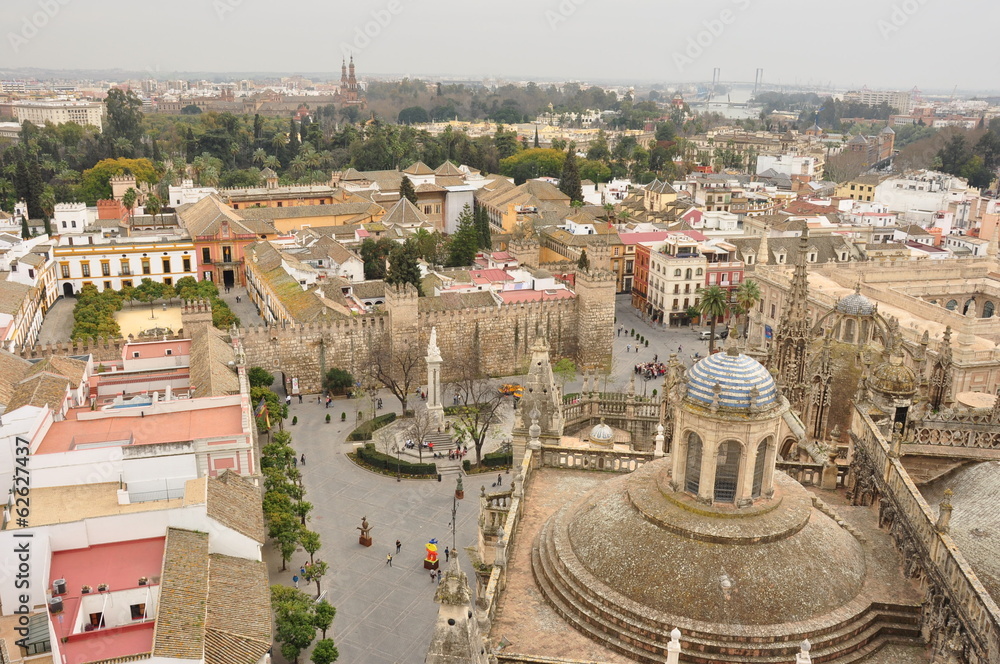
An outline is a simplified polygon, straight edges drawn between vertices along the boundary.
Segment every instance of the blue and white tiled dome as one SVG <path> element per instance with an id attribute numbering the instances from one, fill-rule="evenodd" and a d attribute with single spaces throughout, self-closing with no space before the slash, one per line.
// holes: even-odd
<path id="1" fill-rule="evenodd" d="M 718 402 L 720 408 L 733 409 L 749 409 L 751 405 L 751 393 L 755 387 L 757 394 L 753 405 L 759 408 L 768 408 L 777 402 L 777 388 L 771 375 L 765 367 L 752 358 L 745 355 L 727 352 L 719 352 L 711 355 L 697 362 L 688 372 L 687 398 L 704 405 L 711 406 L 715 396 L 714 386 L 719 385 Z"/>

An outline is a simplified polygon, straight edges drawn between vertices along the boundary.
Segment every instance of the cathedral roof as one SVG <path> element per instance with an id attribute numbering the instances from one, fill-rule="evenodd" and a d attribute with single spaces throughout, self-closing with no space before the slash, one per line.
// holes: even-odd
<path id="1" fill-rule="evenodd" d="M 851 315 L 871 316 L 875 310 L 875 305 L 866 297 L 858 292 L 856 292 L 848 296 L 839 300 L 836 306 L 836 310 L 840 313 Z"/>
<path id="2" fill-rule="evenodd" d="M 697 362 L 688 372 L 687 399 L 708 406 L 712 405 L 716 398 L 715 387 L 719 385 L 718 398 L 719 407 L 729 409 L 750 409 L 752 392 L 756 389 L 756 395 L 752 404 L 757 407 L 773 405 L 777 400 L 777 389 L 772 376 L 762 364 L 745 355 L 720 351 Z"/>

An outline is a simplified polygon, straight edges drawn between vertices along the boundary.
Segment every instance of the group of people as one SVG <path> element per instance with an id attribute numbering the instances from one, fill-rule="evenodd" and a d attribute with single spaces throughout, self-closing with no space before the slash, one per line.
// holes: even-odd
<path id="1" fill-rule="evenodd" d="M 646 381 L 660 377 L 666 373 L 666 364 L 657 362 L 637 363 L 634 367 L 634 372 L 643 377 Z"/>

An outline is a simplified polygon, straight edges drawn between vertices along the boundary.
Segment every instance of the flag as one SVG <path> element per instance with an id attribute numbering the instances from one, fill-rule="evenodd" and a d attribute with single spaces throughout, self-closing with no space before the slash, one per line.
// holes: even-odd
<path id="1" fill-rule="evenodd" d="M 765 331 L 764 329 L 766 339 L 772 339 L 773 337 L 773 331 L 770 325 L 765 325 Z"/>
<path id="2" fill-rule="evenodd" d="M 263 397 L 255 410 L 255 418 L 259 418 L 262 416 L 264 417 L 265 421 L 266 428 L 270 429 L 269 412 L 266 401 Z"/>

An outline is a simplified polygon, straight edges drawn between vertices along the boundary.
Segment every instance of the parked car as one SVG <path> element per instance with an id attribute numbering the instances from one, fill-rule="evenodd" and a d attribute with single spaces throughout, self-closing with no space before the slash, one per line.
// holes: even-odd
<path id="1" fill-rule="evenodd" d="M 728 328 L 724 327 L 718 327 L 715 335 L 715 339 L 726 339 L 729 333 Z M 711 330 L 704 330 L 699 333 L 699 340 L 704 341 L 709 341 L 712 337 Z"/>

